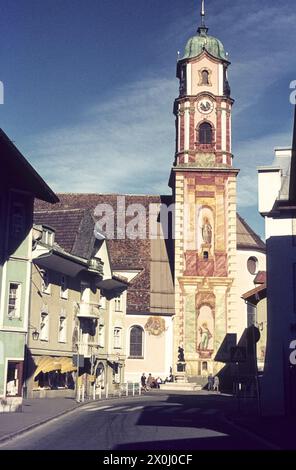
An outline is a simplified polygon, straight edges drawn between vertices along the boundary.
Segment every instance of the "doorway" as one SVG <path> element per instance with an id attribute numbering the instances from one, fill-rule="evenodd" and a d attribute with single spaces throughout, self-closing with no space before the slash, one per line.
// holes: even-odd
<path id="1" fill-rule="evenodd" d="M 22 389 L 23 367 L 23 361 L 10 361 L 9 359 L 7 368 L 6 387 L 6 397 L 22 397 Z"/>

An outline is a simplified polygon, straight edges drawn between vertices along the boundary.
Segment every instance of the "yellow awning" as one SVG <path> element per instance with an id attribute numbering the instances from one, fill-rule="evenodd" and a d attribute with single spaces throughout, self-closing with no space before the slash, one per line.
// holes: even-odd
<path id="1" fill-rule="evenodd" d="M 60 358 L 55 358 L 47 356 L 42 356 L 44 357 L 41 357 L 38 363 L 37 368 L 34 374 L 34 380 L 40 372 L 46 373 L 49 372 L 56 370 L 61 370 L 61 365 Z"/>
<path id="2" fill-rule="evenodd" d="M 77 370 L 77 366 L 76 368 L 73 364 L 72 358 L 66 357 L 62 357 L 61 359 L 60 357 L 61 369 L 61 373 L 72 372 Z"/>

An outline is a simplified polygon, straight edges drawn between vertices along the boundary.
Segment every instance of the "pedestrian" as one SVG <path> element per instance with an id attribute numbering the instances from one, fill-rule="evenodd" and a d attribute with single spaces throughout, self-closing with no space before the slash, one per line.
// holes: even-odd
<path id="1" fill-rule="evenodd" d="M 149 388 L 153 388 L 153 384 L 155 379 L 153 378 L 151 373 L 149 373 L 147 381 L 147 387 Z"/>
<path id="2" fill-rule="evenodd" d="M 219 392 L 219 377 L 216 375 L 214 378 L 213 391 Z"/>
<path id="3" fill-rule="evenodd" d="M 213 391 L 214 385 L 214 379 L 212 375 L 213 374 L 209 374 L 208 379 L 208 389 L 209 391 Z"/>
<path id="4" fill-rule="evenodd" d="M 144 371 L 141 377 L 141 384 L 142 390 L 147 391 L 146 381 L 146 377 Z"/>
<path id="5" fill-rule="evenodd" d="M 158 376 L 156 380 L 156 386 L 159 390 L 161 383 L 162 385 L 162 379 Z"/>

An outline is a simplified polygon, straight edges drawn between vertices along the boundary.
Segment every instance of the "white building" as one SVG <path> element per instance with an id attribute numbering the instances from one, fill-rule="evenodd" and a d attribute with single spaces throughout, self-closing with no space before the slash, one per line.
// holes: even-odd
<path id="1" fill-rule="evenodd" d="M 267 262 L 267 321 L 268 325 L 265 367 L 261 385 L 261 408 L 264 415 L 278 415 L 296 413 L 296 366 L 291 364 L 290 359 L 291 352 L 290 347 L 291 343 L 296 337 L 296 307 L 295 286 L 296 264 L 296 193 L 295 182 L 296 174 L 295 169 L 296 161 L 296 121 L 295 119 L 293 145 L 292 150 L 288 148 L 279 148 L 275 150 L 275 159 L 272 166 L 258 168 L 259 186 L 259 211 L 265 219 Z"/>

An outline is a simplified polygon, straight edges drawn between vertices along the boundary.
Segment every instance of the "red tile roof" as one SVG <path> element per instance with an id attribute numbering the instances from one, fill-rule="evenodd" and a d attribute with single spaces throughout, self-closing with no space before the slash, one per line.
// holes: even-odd
<path id="1" fill-rule="evenodd" d="M 75 224 L 78 224 L 82 212 L 87 209 L 93 213 L 98 204 L 110 204 L 115 213 L 115 226 L 121 211 L 117 215 L 117 198 L 124 196 L 126 206 L 133 204 L 141 204 L 146 210 L 146 230 L 149 228 L 149 205 L 165 203 L 169 205 L 172 201 L 171 196 L 147 195 L 98 194 L 61 193 L 57 195 L 61 201 L 53 206 L 57 214 L 51 217 L 49 213 L 53 212 L 50 205 L 38 200 L 35 205 L 36 214 L 40 217 L 40 211 L 46 211 L 49 217 L 47 222 L 52 221 L 52 225 L 56 224 L 60 233 L 57 238 L 62 247 L 70 247 L 74 241 Z M 114 269 L 140 269 L 141 273 L 128 289 L 128 312 L 149 312 L 150 307 L 151 263 L 151 241 L 149 237 L 133 240 L 127 238 L 123 239 L 111 239 L 107 236 L 111 261 Z M 260 238 L 238 214 L 237 217 L 237 243 L 238 249 L 253 249 L 265 252 L 265 244 Z M 172 269 L 172 246 L 167 244 L 167 261 Z M 164 290 L 172 293 L 174 288 L 171 281 L 168 286 L 164 286 Z M 126 218 L 127 224 L 135 215 Z"/>
<path id="2" fill-rule="evenodd" d="M 54 209 L 41 201 L 37 201 L 35 205 L 35 223 L 46 223 L 56 229 L 56 241 L 64 248 L 70 251 L 74 245 L 77 231 L 83 214 L 85 210 L 91 210 L 92 214 L 98 204 L 109 204 L 114 208 L 115 216 L 115 228 L 117 219 L 120 213 L 117 214 L 117 198 L 124 195 L 110 194 L 63 194 L 59 194 L 60 202 L 54 205 Z M 122 239 L 108 239 L 108 244 L 109 252 L 113 269 L 140 269 L 140 273 L 131 284 L 128 290 L 127 300 L 129 312 L 136 312 L 149 313 L 150 307 L 150 276 L 151 254 L 151 241 L 148 236 L 141 239 L 132 240 L 128 238 Z M 170 202 L 171 198 L 167 196 L 157 196 L 125 195 L 125 202 L 126 206 L 133 204 L 140 204 L 146 208 L 146 229 L 149 230 L 149 204 L 160 204 L 163 199 L 167 202 Z M 164 287 L 165 291 L 173 291 L 173 283 Z M 126 217 L 127 221 L 134 219 L 135 215 L 130 217 Z M 168 252 L 168 263 L 170 256 Z"/>

